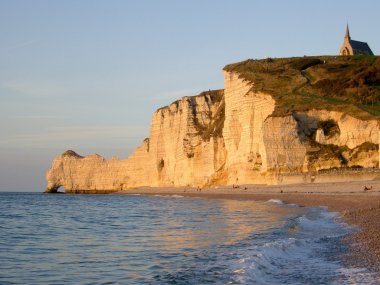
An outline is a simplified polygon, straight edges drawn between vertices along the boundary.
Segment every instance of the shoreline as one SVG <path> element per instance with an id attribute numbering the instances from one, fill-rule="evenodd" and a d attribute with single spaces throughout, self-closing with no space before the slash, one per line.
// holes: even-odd
<path id="1" fill-rule="evenodd" d="M 317 206 L 327 207 L 328 211 L 338 213 L 343 222 L 357 226 L 358 230 L 347 236 L 344 241 L 349 245 L 350 249 L 344 259 L 349 265 L 364 267 L 376 272 L 380 272 L 380 180 L 371 180 L 367 181 L 341 182 L 307 184 L 269 185 L 241 185 L 237 188 L 232 188 L 232 186 L 223 186 L 201 189 L 186 187 L 143 187 L 112 193 L 116 195 L 129 195 L 133 194 L 152 195 L 180 195 L 186 197 L 199 197 L 213 199 L 229 199 L 267 201 L 270 199 L 278 199 L 286 203 L 312 207 Z M 364 187 L 373 188 L 370 190 L 364 190 Z"/>

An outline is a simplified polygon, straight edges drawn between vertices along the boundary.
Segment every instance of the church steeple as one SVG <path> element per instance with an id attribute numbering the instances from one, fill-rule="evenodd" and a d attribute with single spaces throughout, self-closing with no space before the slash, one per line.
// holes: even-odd
<path id="1" fill-rule="evenodd" d="M 347 23 L 346 28 L 346 33 L 345 38 L 348 38 L 348 40 L 352 39 L 350 38 L 349 27 Z"/>
<path id="2" fill-rule="evenodd" d="M 346 32 L 342 46 L 339 53 L 341 55 L 374 55 L 372 51 L 367 43 L 355 40 L 351 40 L 348 23 L 347 22 L 346 28 Z"/>

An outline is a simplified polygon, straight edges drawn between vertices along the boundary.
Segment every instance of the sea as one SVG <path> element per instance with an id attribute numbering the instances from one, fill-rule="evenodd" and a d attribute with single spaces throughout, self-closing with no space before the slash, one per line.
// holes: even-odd
<path id="1" fill-rule="evenodd" d="M 215 284 L 380 284 L 378 276 L 364 268 L 349 266 L 343 261 L 349 247 L 341 240 L 355 229 L 341 222 L 336 214 L 319 207 L 302 207 L 277 200 L 260 201 L 231 199 L 215 199 L 184 197 L 180 195 L 165 196 L 125 195 L 79 195 L 4 192 L 0 194 L 0 284 Z"/>

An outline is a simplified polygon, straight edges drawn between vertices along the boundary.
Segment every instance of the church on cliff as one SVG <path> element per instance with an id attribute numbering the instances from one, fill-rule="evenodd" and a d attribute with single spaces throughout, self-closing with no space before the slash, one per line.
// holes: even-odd
<path id="1" fill-rule="evenodd" d="M 350 36 L 348 24 L 347 24 L 346 28 L 346 32 L 343 44 L 340 50 L 339 55 L 374 55 L 368 44 L 365 42 L 358 41 L 354 40 L 352 40 Z"/>

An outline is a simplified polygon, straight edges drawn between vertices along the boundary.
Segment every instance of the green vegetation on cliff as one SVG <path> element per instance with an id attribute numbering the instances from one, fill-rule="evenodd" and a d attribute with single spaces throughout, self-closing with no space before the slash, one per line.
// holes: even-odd
<path id="1" fill-rule="evenodd" d="M 321 109 L 342 111 L 356 117 L 366 119 L 380 119 L 380 57 L 376 56 L 319 56 L 317 57 L 285 58 L 256 60 L 251 59 L 238 63 L 227 65 L 224 70 L 230 72 L 236 72 L 243 79 L 254 83 L 251 91 L 262 91 L 271 94 L 276 101 L 276 107 L 273 116 L 281 116 L 290 114 L 294 111 L 306 111 L 312 109 Z"/>
<path id="2" fill-rule="evenodd" d="M 213 117 L 210 112 L 210 125 L 202 125 L 199 121 L 197 115 L 199 114 L 194 113 L 195 122 L 195 126 L 204 141 L 209 141 L 211 137 L 222 137 L 222 132 L 224 124 L 225 114 L 224 89 L 218 90 L 211 90 L 203 92 L 198 95 L 193 97 L 209 95 L 211 100 L 210 104 L 218 104 L 218 108 Z"/>
<path id="3" fill-rule="evenodd" d="M 187 96 L 179 100 L 175 101 L 168 106 L 163 107 L 159 108 L 156 112 L 158 112 L 169 108 L 170 105 L 174 104 L 178 106 L 181 100 L 185 99 L 189 102 L 192 109 L 194 127 L 195 127 L 198 133 L 204 141 L 209 141 L 211 137 L 222 137 L 222 132 L 224 124 L 225 114 L 224 89 L 220 89 L 216 90 L 212 90 L 201 92 L 200 94 L 193 96 Z M 204 97 L 208 105 L 218 105 L 216 112 L 213 114 L 210 112 L 200 114 L 198 110 L 197 112 L 196 100 L 197 97 Z M 198 116 L 204 116 L 209 117 L 210 123 L 206 125 L 203 124 Z"/>

